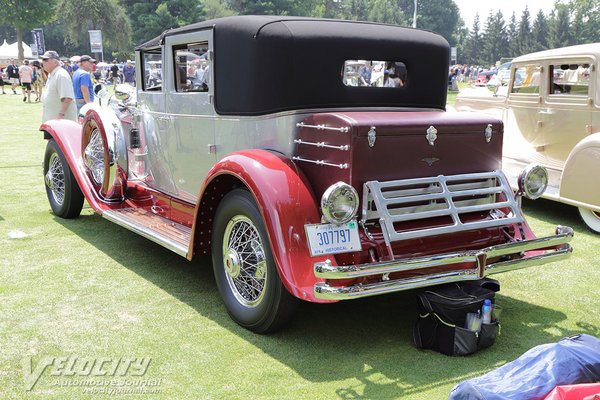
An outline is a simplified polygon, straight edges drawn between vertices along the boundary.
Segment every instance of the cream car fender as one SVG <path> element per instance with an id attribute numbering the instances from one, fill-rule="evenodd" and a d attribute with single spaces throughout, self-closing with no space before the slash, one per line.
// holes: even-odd
<path id="1" fill-rule="evenodd" d="M 572 150 L 565 164 L 561 179 L 560 196 L 564 201 L 579 207 L 584 207 L 596 211 L 600 211 L 598 204 L 598 199 L 600 199 L 600 182 L 594 175 L 600 165 L 600 132 L 596 132 L 580 141 Z"/>

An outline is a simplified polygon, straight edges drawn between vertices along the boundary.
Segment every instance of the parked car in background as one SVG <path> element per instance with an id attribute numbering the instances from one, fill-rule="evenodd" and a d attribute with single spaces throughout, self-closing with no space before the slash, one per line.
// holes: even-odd
<path id="1" fill-rule="evenodd" d="M 503 168 L 512 186 L 516 188 L 520 169 L 532 162 L 543 165 L 549 172 L 549 185 L 543 197 L 576 206 L 583 220 L 591 230 L 600 233 L 600 181 L 592 176 L 600 167 L 600 77 L 598 73 L 600 54 L 600 43 L 555 49 L 522 56 L 512 60 L 511 78 L 506 85 L 496 86 L 492 92 L 486 89 L 469 89 L 458 93 L 455 106 L 458 111 L 472 111 L 483 112 L 503 120 L 505 124 L 505 135 Z"/>
<path id="2" fill-rule="evenodd" d="M 492 77 L 487 81 L 487 85 L 491 85 L 495 86 L 502 85 L 507 85 L 510 78 L 511 67 L 512 63 L 510 61 L 499 66 Z"/>
<path id="3" fill-rule="evenodd" d="M 298 300 L 325 303 L 479 278 L 491 274 L 559 260 L 570 256 L 572 229 L 560 226 L 550 235 L 537 239 L 519 209 L 519 196 L 539 197 L 546 186 L 543 167 L 523 169 L 522 190 L 515 197 L 501 169 L 503 122 L 485 115 L 445 113 L 449 47 L 445 39 L 431 32 L 375 23 L 268 16 L 241 16 L 207 21 L 168 31 L 136 48 L 137 87 L 119 86 L 107 108 L 87 104 L 80 112 L 81 124 L 69 121 L 49 121 L 40 127 L 48 141 L 44 164 L 46 189 L 52 211 L 63 219 L 79 216 L 84 197 L 101 216 L 152 240 L 188 259 L 210 253 L 216 282 L 228 312 L 237 323 L 255 332 L 269 332 L 287 322 Z M 372 78 L 385 65 L 405 68 L 405 86 L 356 86 L 349 75 L 360 65 L 380 68 L 360 72 Z M 190 81 L 200 70 L 203 85 Z"/>

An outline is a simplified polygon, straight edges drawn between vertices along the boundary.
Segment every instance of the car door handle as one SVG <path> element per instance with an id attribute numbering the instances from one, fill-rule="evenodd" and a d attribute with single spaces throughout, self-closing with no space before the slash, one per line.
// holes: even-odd
<path id="1" fill-rule="evenodd" d="M 172 117 L 167 115 L 158 115 L 156 118 L 161 121 L 168 121 L 172 120 Z"/>
<path id="2" fill-rule="evenodd" d="M 554 113 L 554 111 L 552 110 L 540 110 L 538 113 L 542 115 L 553 115 Z"/>

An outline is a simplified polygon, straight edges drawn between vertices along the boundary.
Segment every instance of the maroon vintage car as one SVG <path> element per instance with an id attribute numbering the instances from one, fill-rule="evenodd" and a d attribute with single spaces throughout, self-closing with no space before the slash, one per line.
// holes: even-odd
<path id="1" fill-rule="evenodd" d="M 50 206 L 59 217 L 70 218 L 78 216 L 84 199 L 103 217 L 150 239 L 191 260 L 197 254 L 211 254 L 216 281 L 230 316 L 241 325 L 256 332 L 273 331 L 289 319 L 297 301 L 330 302 L 479 278 L 486 275 L 562 259 L 570 255 L 571 228 L 558 226 L 554 235 L 536 239 L 519 208 L 521 195 L 536 199 L 543 193 L 547 180 L 543 167 L 529 166 L 522 174 L 520 191 L 515 196 L 501 171 L 503 123 L 483 115 L 445 113 L 449 46 L 443 38 L 431 32 L 374 23 L 267 16 L 243 16 L 202 22 L 167 32 L 136 49 L 137 90 L 117 87 L 117 95 L 104 108 L 94 105 L 81 109 L 81 125 L 67 121 L 50 121 L 41 127 L 48 144 L 43 167 Z"/>

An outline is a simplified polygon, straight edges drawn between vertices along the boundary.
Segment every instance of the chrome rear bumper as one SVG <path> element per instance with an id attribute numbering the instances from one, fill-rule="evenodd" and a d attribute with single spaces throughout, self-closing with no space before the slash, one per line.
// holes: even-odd
<path id="1" fill-rule="evenodd" d="M 315 297 L 330 300 L 345 300 L 429 286 L 458 281 L 475 280 L 489 274 L 499 273 L 557 261 L 570 257 L 572 249 L 569 244 L 574 234 L 570 227 L 558 226 L 556 230 L 556 235 L 535 239 L 492 246 L 479 250 L 404 259 L 378 263 L 344 266 L 332 266 L 330 262 L 319 262 L 314 265 L 314 272 L 316 277 L 330 280 L 341 279 L 350 279 L 376 275 L 382 275 L 382 281 L 373 283 L 348 286 L 333 286 L 326 282 L 320 282 L 315 285 L 314 290 Z M 392 273 L 459 264 L 466 263 L 472 264 L 472 268 L 438 273 L 426 274 L 404 279 L 389 280 L 388 275 Z M 487 261 L 491 258 L 520 254 L 521 258 L 495 262 L 489 265 Z M 545 253 L 533 256 L 523 257 L 522 252 L 549 249 Z"/>

